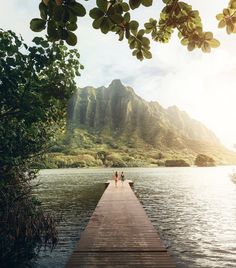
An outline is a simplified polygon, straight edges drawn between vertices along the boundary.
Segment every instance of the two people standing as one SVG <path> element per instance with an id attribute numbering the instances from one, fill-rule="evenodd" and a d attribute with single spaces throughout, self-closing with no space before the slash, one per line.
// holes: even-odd
<path id="1" fill-rule="evenodd" d="M 116 170 L 114 177 L 115 181 L 115 185 L 117 188 L 117 184 L 120 176 L 120 178 L 123 186 L 123 183 L 125 179 L 124 172 L 122 171 L 120 175 L 119 177 L 119 175 L 117 171 Z"/>

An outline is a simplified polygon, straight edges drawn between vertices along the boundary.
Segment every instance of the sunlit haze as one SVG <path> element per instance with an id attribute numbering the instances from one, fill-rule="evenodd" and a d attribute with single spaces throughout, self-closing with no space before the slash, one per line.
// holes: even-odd
<path id="1" fill-rule="evenodd" d="M 175 34 L 170 43 L 164 45 L 152 43 L 153 59 L 141 62 L 137 61 L 132 55 L 125 41 L 119 43 L 117 36 L 112 33 L 105 35 L 93 29 L 91 25 L 92 21 L 88 15 L 79 23 L 78 36 L 78 48 L 81 54 L 81 63 L 85 65 L 85 69 L 78 81 L 78 87 L 90 85 L 96 87 L 109 84 L 114 79 L 119 78 L 126 85 L 133 87 L 138 95 L 147 100 L 155 100 L 165 107 L 176 105 L 182 110 L 186 111 L 190 116 L 202 122 L 218 136 L 223 144 L 231 148 L 236 141 L 236 69 L 236 55 L 235 51 L 236 35 L 227 35 L 224 30 L 217 29 L 217 21 L 214 16 L 227 6 L 227 0 L 215 1 L 202 1 L 192 0 L 188 1 L 194 8 L 199 9 L 205 26 L 205 30 L 213 31 L 215 35 L 221 42 L 221 46 L 210 54 L 204 54 L 200 51 L 188 52 L 186 48 L 181 45 Z M 38 16 L 38 0 L 13 0 L 0 2 L 0 27 L 4 29 L 11 29 L 22 35 L 26 42 L 30 42 L 37 33 L 33 33 L 29 28 L 30 19 Z M 144 9 L 135 13 L 136 18 L 142 21 L 155 16 L 161 8 L 161 5 Z"/>

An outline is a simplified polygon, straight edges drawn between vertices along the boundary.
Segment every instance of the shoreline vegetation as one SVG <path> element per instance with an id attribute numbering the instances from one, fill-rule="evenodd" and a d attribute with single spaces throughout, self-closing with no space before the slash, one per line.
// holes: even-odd
<path id="1" fill-rule="evenodd" d="M 55 152 L 46 154 L 41 160 L 33 164 L 33 168 L 42 169 L 72 168 L 110 168 L 141 167 L 189 167 L 193 166 L 204 167 L 209 167 L 219 165 L 225 165 L 230 164 L 216 162 L 212 157 L 202 154 L 200 154 L 195 157 L 189 157 L 181 158 L 181 156 L 175 157 L 169 153 L 165 154 L 155 151 L 139 153 L 140 154 L 134 153 L 122 152 L 118 151 L 112 152 L 105 151 L 93 152 L 84 151 L 82 152 L 77 152 L 77 154 L 68 154 Z"/>
<path id="2" fill-rule="evenodd" d="M 236 154 L 228 150 L 221 146 L 209 146 L 207 147 L 200 143 L 194 147 L 189 147 L 181 149 L 174 146 L 171 148 L 161 145 L 157 147 L 144 142 L 141 138 L 136 138 L 133 143 L 127 142 L 126 138 L 108 136 L 103 134 L 89 132 L 89 130 L 78 128 L 73 131 L 66 131 L 58 134 L 55 141 L 43 156 L 39 158 L 33 163 L 32 167 L 38 169 L 72 168 L 101 167 L 170 167 L 205 166 L 210 166 L 236 164 Z"/>
<path id="3" fill-rule="evenodd" d="M 32 167 L 38 169 L 73 168 L 100 167 L 172 167 L 203 166 L 228 165 L 236 164 L 236 154 L 220 146 L 209 146 L 207 147 L 199 143 L 198 146 L 181 149 L 177 147 L 170 148 L 160 145 L 158 148 L 144 142 L 142 139 L 138 138 L 133 143 L 129 143 L 123 138 L 117 138 L 96 133 L 91 133 L 87 130 L 83 129 L 77 129 L 72 132 L 67 131 L 58 135 L 56 138 L 56 142 L 51 146 L 43 156 L 39 158 L 33 163 Z"/>

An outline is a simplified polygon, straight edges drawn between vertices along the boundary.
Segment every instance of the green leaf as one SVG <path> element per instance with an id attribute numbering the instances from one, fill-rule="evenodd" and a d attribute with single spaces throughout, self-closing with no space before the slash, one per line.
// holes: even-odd
<path id="1" fill-rule="evenodd" d="M 137 43 L 135 39 L 133 39 L 133 40 L 129 42 L 130 49 L 134 49 Z"/>
<path id="2" fill-rule="evenodd" d="M 104 16 L 104 12 L 102 11 L 98 8 L 92 8 L 94 9 L 90 10 L 89 14 L 91 18 L 95 19 L 95 20 L 99 18 Z"/>
<path id="3" fill-rule="evenodd" d="M 117 14 L 121 14 L 120 15 L 123 13 L 123 9 L 121 4 L 119 2 L 118 4 L 114 6 L 115 10 L 116 15 Z"/>
<path id="4" fill-rule="evenodd" d="M 236 9 L 236 0 L 231 0 L 230 3 L 230 8 L 235 9 Z"/>
<path id="5" fill-rule="evenodd" d="M 223 20 L 220 21 L 218 25 L 218 28 L 224 28 L 226 26 L 226 22 L 224 18 Z"/>
<path id="6" fill-rule="evenodd" d="M 153 25 L 152 24 L 148 22 L 149 23 L 145 23 L 144 26 L 146 29 L 152 29 L 153 27 Z"/>
<path id="7" fill-rule="evenodd" d="M 153 0 L 142 0 L 142 5 L 148 7 L 152 6 L 153 2 Z"/>
<path id="8" fill-rule="evenodd" d="M 69 22 L 72 23 L 76 23 L 77 21 L 77 17 L 73 12 L 69 12 Z"/>
<path id="9" fill-rule="evenodd" d="M 181 41 L 182 46 L 183 45 L 187 45 L 189 41 L 188 40 L 187 38 L 183 38 Z"/>
<path id="10" fill-rule="evenodd" d="M 214 37 L 213 36 L 212 32 L 206 32 L 205 34 L 205 38 L 206 40 L 210 40 Z"/>
<path id="11" fill-rule="evenodd" d="M 129 5 L 127 3 L 123 2 L 124 3 L 121 3 L 122 8 L 124 12 L 130 11 L 129 10 Z"/>
<path id="12" fill-rule="evenodd" d="M 228 22 L 226 28 L 227 33 L 229 34 L 233 33 L 234 29 L 234 24 L 232 22 Z"/>
<path id="13" fill-rule="evenodd" d="M 211 48 L 209 44 L 207 43 L 209 42 L 203 42 L 202 48 L 201 46 L 203 52 L 208 53 L 211 51 Z"/>
<path id="14" fill-rule="evenodd" d="M 43 20 L 46 20 L 47 18 L 47 7 L 42 1 L 39 5 L 40 15 Z"/>
<path id="15" fill-rule="evenodd" d="M 137 34 L 138 38 L 142 38 L 142 37 L 145 33 L 145 31 L 146 30 L 142 29 L 140 30 L 139 30 Z"/>
<path id="16" fill-rule="evenodd" d="M 35 32 L 39 32 L 45 29 L 46 25 L 46 21 L 42 19 L 36 18 L 35 18 L 31 20 L 30 25 L 31 30 Z"/>
<path id="17" fill-rule="evenodd" d="M 150 51 L 146 50 L 143 51 L 143 56 L 148 59 L 151 59 L 152 57 L 152 53 Z"/>
<path id="18" fill-rule="evenodd" d="M 174 12 L 177 17 L 180 13 L 181 11 L 181 9 L 179 5 L 178 3 L 175 8 L 175 11 Z"/>
<path id="19" fill-rule="evenodd" d="M 140 24 L 136 21 L 132 20 L 131 22 L 130 20 L 129 26 L 131 30 L 137 30 L 137 29 L 139 25 Z"/>
<path id="20" fill-rule="evenodd" d="M 54 41 L 58 40 L 59 38 L 59 34 L 56 27 L 55 23 L 53 21 L 49 21 L 48 24 L 47 31 L 48 35 L 50 38 L 51 39 Z"/>
<path id="21" fill-rule="evenodd" d="M 195 43 L 191 42 L 189 42 L 187 47 L 189 51 L 193 51 L 195 48 Z"/>
<path id="22" fill-rule="evenodd" d="M 104 17 L 102 21 L 100 26 L 102 33 L 107 34 L 110 29 L 110 25 L 109 20 L 107 17 Z"/>
<path id="23" fill-rule="evenodd" d="M 152 29 L 147 29 L 146 28 L 145 33 L 151 33 L 151 31 L 153 36 L 154 31 L 153 33 L 152 31 L 154 30 Z"/>
<path id="24" fill-rule="evenodd" d="M 45 41 L 41 42 L 42 47 L 47 48 L 49 47 L 49 43 L 48 42 L 44 40 Z"/>
<path id="25" fill-rule="evenodd" d="M 128 23 L 130 20 L 130 13 L 128 12 L 126 12 L 124 16 L 124 21 Z"/>
<path id="26" fill-rule="evenodd" d="M 129 4 L 131 8 L 131 9 L 135 9 L 139 7 L 141 3 L 141 0 L 129 0 Z"/>
<path id="27" fill-rule="evenodd" d="M 73 32 L 69 31 L 68 32 L 68 36 L 66 40 L 66 41 L 68 45 L 75 46 L 77 43 L 77 37 Z"/>
<path id="28" fill-rule="evenodd" d="M 216 48 L 220 46 L 220 42 L 218 40 L 213 38 L 212 40 L 208 41 L 208 42 L 212 48 Z"/>
<path id="29" fill-rule="evenodd" d="M 136 48 L 132 53 L 133 56 L 136 56 L 138 52 L 138 50 Z"/>
<path id="30" fill-rule="evenodd" d="M 92 25 L 94 27 L 92 28 L 99 29 L 102 21 L 103 21 L 103 17 L 100 18 L 95 20 L 94 21 Z"/>
<path id="31" fill-rule="evenodd" d="M 142 61 L 143 59 L 143 53 L 140 51 L 138 51 L 136 55 L 137 58 Z"/>
<path id="32" fill-rule="evenodd" d="M 180 40 L 183 36 L 181 32 L 178 32 L 178 36 Z"/>
<path id="33" fill-rule="evenodd" d="M 52 18 L 54 14 L 54 11 L 56 7 L 57 6 L 55 2 L 51 0 L 49 0 L 48 5 L 47 3 L 48 10 L 48 14 L 50 18 Z"/>
<path id="34" fill-rule="evenodd" d="M 127 28 L 125 31 L 125 35 L 126 39 L 129 39 L 130 35 L 130 32 Z"/>
<path id="35" fill-rule="evenodd" d="M 70 4 L 69 8 L 71 9 L 74 14 L 80 17 L 82 17 L 86 15 L 86 10 L 82 4 L 75 2 L 71 4 Z"/>
<path id="36" fill-rule="evenodd" d="M 113 14 L 115 15 L 111 15 L 110 17 L 113 23 L 114 21 L 116 24 L 120 24 L 123 20 L 123 17 L 122 16 L 118 14 Z"/>
<path id="37" fill-rule="evenodd" d="M 236 23 L 236 17 L 232 17 L 231 19 L 234 24 Z"/>
<path id="38" fill-rule="evenodd" d="M 104 12 L 108 11 L 107 10 L 107 6 L 108 4 L 107 0 L 97 0 L 96 3 L 99 9 L 103 11 Z"/>
<path id="39" fill-rule="evenodd" d="M 124 38 L 124 32 L 125 31 L 121 30 L 118 32 L 119 36 L 119 41 L 122 41 Z"/>
<path id="40" fill-rule="evenodd" d="M 41 43 L 42 39 L 41 37 L 35 37 L 32 41 L 37 45 L 39 45 Z"/>
<path id="41" fill-rule="evenodd" d="M 216 19 L 220 21 L 221 20 L 224 18 L 224 15 L 220 13 L 221 14 L 217 14 L 216 17 Z"/>
<path id="42" fill-rule="evenodd" d="M 150 43 L 150 40 L 146 37 L 142 37 L 141 41 L 142 41 L 143 46 L 148 47 L 149 47 Z"/>
<path id="43" fill-rule="evenodd" d="M 67 25 L 66 28 L 71 31 L 75 31 L 77 28 L 77 24 L 75 23 L 71 23 Z"/>
<path id="44" fill-rule="evenodd" d="M 63 28 L 60 32 L 60 39 L 65 40 L 67 39 L 69 34 L 67 33 L 70 32 L 64 29 Z"/>
<path id="45" fill-rule="evenodd" d="M 230 13 L 229 9 L 225 9 L 224 8 L 223 13 L 225 16 L 229 16 L 230 14 Z"/>

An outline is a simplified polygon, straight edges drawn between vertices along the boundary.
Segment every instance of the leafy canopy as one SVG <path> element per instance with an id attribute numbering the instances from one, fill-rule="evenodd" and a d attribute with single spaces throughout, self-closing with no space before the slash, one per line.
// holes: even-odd
<path id="1" fill-rule="evenodd" d="M 72 92 L 76 89 L 76 84 L 74 80 L 83 66 L 81 66 L 78 59 L 79 55 L 76 49 L 70 50 L 60 42 L 56 44 L 50 43 L 45 39 L 37 37 L 33 39 L 34 45 L 30 47 L 23 43 L 22 39 L 17 36 L 11 31 L 4 31 L 0 29 L 0 108 L 0 176 L 8 178 L 7 170 L 12 172 L 15 167 L 21 167 L 31 160 L 34 155 L 43 151 L 53 137 L 59 125 L 63 120 L 66 113 L 67 101 Z"/>
<path id="2" fill-rule="evenodd" d="M 141 6 L 148 7 L 152 6 L 154 0 L 129 0 L 126 2 L 122 0 L 96 0 L 96 6 L 90 10 L 89 15 L 93 20 L 92 27 L 98 29 L 104 34 L 111 32 L 117 33 L 120 41 L 126 39 L 133 54 L 137 59 L 142 60 L 145 58 L 150 59 L 152 56 L 150 49 L 150 41 L 151 39 L 157 42 L 168 43 L 175 28 L 178 32 L 178 35 L 182 44 L 187 47 L 189 51 L 199 48 L 204 52 L 210 52 L 212 48 L 217 48 L 220 44 L 218 40 L 214 38 L 212 32 L 204 31 L 199 12 L 193 9 L 191 5 L 179 0 L 162 0 L 164 6 L 158 18 L 151 18 L 141 27 L 138 21 L 132 19 L 131 16 L 133 10 L 137 9 Z M 50 40 L 52 41 L 65 40 L 69 45 L 74 46 L 77 42 L 77 37 L 74 32 L 78 26 L 78 17 L 83 17 L 86 13 L 86 9 L 82 4 L 75 0 L 42 0 L 39 5 L 40 17 L 31 20 L 30 26 L 33 31 L 38 32 L 46 29 Z M 230 0 L 228 7 L 221 13 L 216 16 L 219 21 L 219 28 L 226 28 L 227 34 L 236 33 L 236 0 Z"/>
<path id="3" fill-rule="evenodd" d="M 18 267 L 20 260 L 31 258 L 35 255 L 35 247 L 43 244 L 48 245 L 54 245 L 57 239 L 57 232 L 55 228 L 55 221 L 48 215 L 44 213 L 38 201 L 32 194 L 32 184 L 29 180 L 36 179 L 36 172 L 31 169 L 32 163 L 49 147 L 56 134 L 64 124 L 68 98 L 76 88 L 75 78 L 82 67 L 79 62 L 79 55 L 76 49 L 69 49 L 60 42 L 56 43 L 50 43 L 45 39 L 37 37 L 33 40 L 34 46 L 27 46 L 20 37 L 11 31 L 0 30 L 0 147 L 0 220 L 1 224 L 0 233 L 0 254 L 1 264 L 5 267 Z"/>

